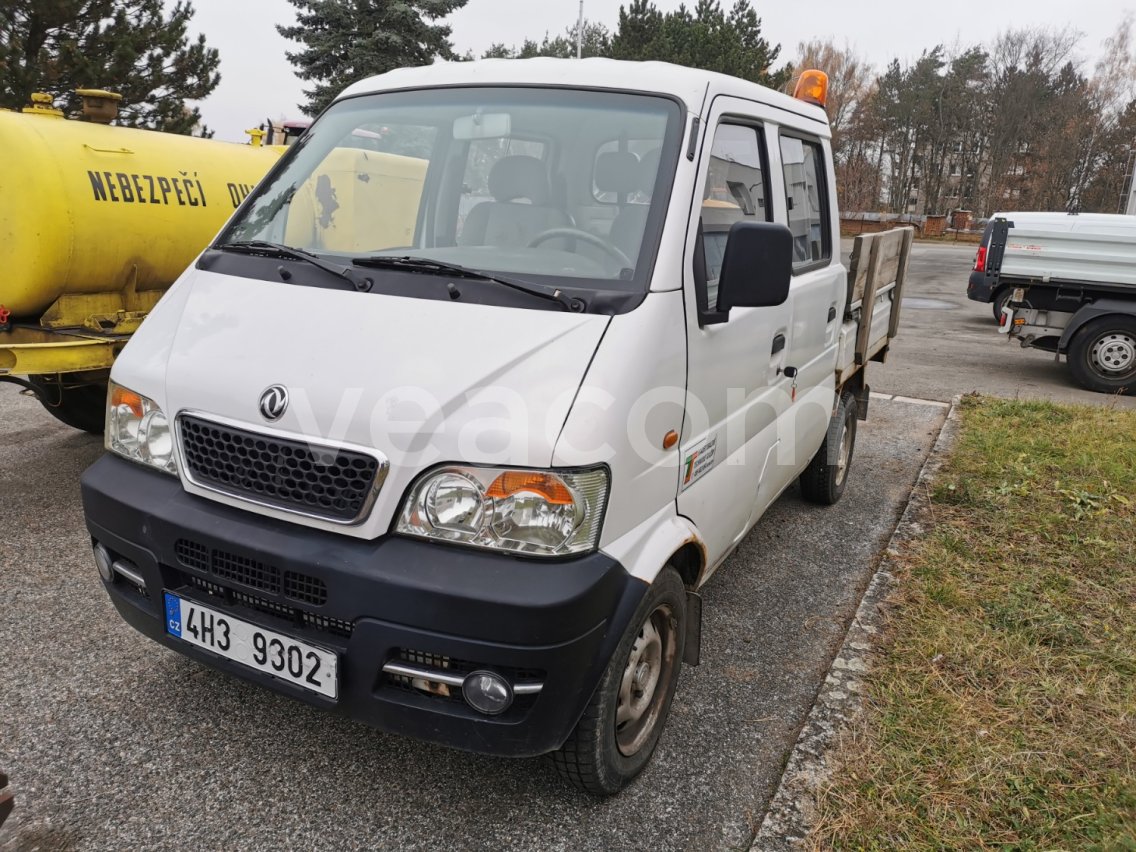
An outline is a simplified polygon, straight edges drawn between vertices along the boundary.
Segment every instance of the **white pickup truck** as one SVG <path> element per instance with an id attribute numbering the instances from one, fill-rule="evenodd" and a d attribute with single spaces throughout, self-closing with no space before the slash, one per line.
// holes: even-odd
<path id="1" fill-rule="evenodd" d="M 733 78 L 664 64 L 539 60 L 443 64 L 396 71 L 354 84 L 311 126 L 162 300 L 113 366 L 105 454 L 82 478 L 84 508 L 99 572 L 119 614 L 142 633 L 200 662 L 383 729 L 486 754 L 529 756 L 551 752 L 565 778 L 593 794 L 613 794 L 638 774 L 654 751 L 684 662 L 699 660 L 701 587 L 778 496 L 797 481 L 808 500 L 833 504 L 845 490 L 858 421 L 868 410 L 865 364 L 883 358 L 895 331 L 912 232 L 903 230 L 859 238 L 851 271 L 841 263 L 836 189 L 821 74 L 807 74 L 801 100 Z"/>
<path id="2" fill-rule="evenodd" d="M 1136 390 L 1136 216 L 1023 212 L 996 214 L 988 224 L 968 286 L 969 298 L 992 303 L 1002 331 L 1023 345 L 1066 356 L 1073 379 L 1088 390 L 1110 393 L 1129 393 Z"/>

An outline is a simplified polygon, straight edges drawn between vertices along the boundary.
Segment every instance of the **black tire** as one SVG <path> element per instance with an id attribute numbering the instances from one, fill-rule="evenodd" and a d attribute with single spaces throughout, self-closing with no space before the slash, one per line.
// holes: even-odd
<path id="1" fill-rule="evenodd" d="M 1000 322 L 1002 317 L 1002 310 L 1013 295 L 1013 289 L 1008 287 L 1004 287 L 993 293 L 992 304 L 994 320 Z"/>
<path id="2" fill-rule="evenodd" d="M 686 591 L 676 570 L 667 566 L 650 586 L 613 655 L 598 686 L 575 729 L 562 747 L 550 756 L 561 776 L 577 788 L 593 795 L 608 796 L 619 792 L 641 772 L 653 754 L 670 708 L 684 653 Z M 653 646 L 652 629 L 658 639 L 658 664 L 653 668 L 649 651 Z M 649 691 L 638 690 L 653 673 L 655 677 Z M 621 712 L 626 716 L 622 722 L 617 721 Z"/>
<path id="3" fill-rule="evenodd" d="M 93 434 L 102 435 L 104 431 L 106 411 L 107 386 L 105 382 L 98 382 L 70 385 L 54 377 L 39 376 L 28 379 L 37 390 L 41 404 L 53 417 L 71 427 Z"/>
<path id="4" fill-rule="evenodd" d="M 1114 315 L 1097 318 L 1087 323 L 1073 336 L 1067 354 L 1069 367 L 1075 381 L 1084 388 L 1101 393 L 1131 394 L 1136 388 L 1136 318 L 1123 315 Z"/>
<path id="5" fill-rule="evenodd" d="M 851 393 L 846 393 L 841 398 L 831 419 L 825 440 L 800 478 L 802 494 L 807 501 L 823 505 L 832 505 L 839 501 L 845 488 L 854 450 L 857 428 L 857 401 Z"/>

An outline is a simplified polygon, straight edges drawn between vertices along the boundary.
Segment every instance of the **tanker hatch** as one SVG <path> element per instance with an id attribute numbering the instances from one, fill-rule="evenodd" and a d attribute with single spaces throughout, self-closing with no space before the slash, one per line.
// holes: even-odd
<path id="1" fill-rule="evenodd" d="M 82 115 L 88 121 L 103 124 L 110 124 L 117 116 L 122 95 L 105 90 L 95 89 L 76 89 L 75 93 L 82 98 Z"/>
<path id="2" fill-rule="evenodd" d="M 22 109 L 22 113 L 58 118 L 64 118 L 63 111 L 53 106 L 53 98 L 50 94 L 39 92 L 35 92 L 30 95 L 31 105 Z"/>

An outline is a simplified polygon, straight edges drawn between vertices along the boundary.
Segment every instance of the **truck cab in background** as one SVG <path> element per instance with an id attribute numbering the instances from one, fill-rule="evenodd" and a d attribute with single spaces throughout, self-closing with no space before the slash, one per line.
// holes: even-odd
<path id="1" fill-rule="evenodd" d="M 684 663 L 699 661 L 701 588 L 780 493 L 797 481 L 808 500 L 834 504 L 848 482 L 858 420 L 867 414 L 866 363 L 884 358 L 896 327 L 911 230 L 859 238 L 851 273 L 840 263 L 834 170 L 820 75 L 806 74 L 801 100 L 725 76 L 663 64 L 538 59 L 445 64 L 396 71 L 354 84 L 309 128 L 162 301 L 119 358 L 111 375 L 106 454 L 82 478 L 84 509 L 99 572 L 119 614 L 142 633 L 205 664 L 375 727 L 481 753 L 527 757 L 551 752 L 564 778 L 593 794 L 614 794 L 640 772 L 655 749 Z"/>

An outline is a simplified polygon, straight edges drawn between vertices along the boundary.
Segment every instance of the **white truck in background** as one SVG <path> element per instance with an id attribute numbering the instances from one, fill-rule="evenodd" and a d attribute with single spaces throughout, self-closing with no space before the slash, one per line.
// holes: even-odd
<path id="1" fill-rule="evenodd" d="M 1110 214 L 1073 214 L 1042 212 L 996 213 L 987 227 L 968 286 L 969 298 L 993 303 L 1002 333 L 1026 346 L 1065 356 L 1075 382 L 1095 392 L 1128 394 L 1136 391 L 1136 217 Z"/>
<path id="2" fill-rule="evenodd" d="M 806 71 L 797 99 L 735 78 L 663 64 L 538 59 L 458 63 L 399 70 L 355 84 L 322 114 L 167 295 L 113 365 L 105 454 L 82 477 L 86 521 L 103 585 L 123 619 L 154 640 L 215 668 L 382 729 L 481 753 L 527 757 L 550 752 L 566 780 L 593 794 L 613 794 L 639 774 L 656 747 L 683 664 L 699 661 L 701 588 L 781 493 L 798 481 L 807 500 L 830 505 L 842 496 L 869 393 L 864 366 L 884 357 L 895 334 L 912 232 L 906 229 L 858 238 L 850 271 L 841 263 L 835 179 L 821 74 Z"/>

